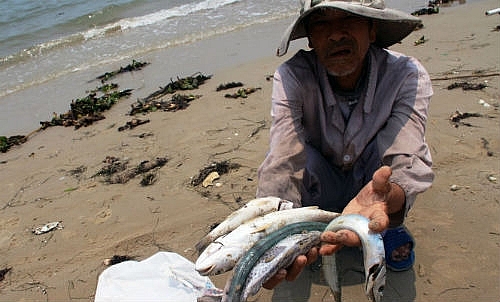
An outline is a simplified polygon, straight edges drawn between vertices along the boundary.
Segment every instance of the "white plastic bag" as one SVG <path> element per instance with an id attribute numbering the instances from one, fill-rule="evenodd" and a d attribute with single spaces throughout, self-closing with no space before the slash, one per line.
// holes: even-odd
<path id="1" fill-rule="evenodd" d="M 202 276 L 196 271 L 192 262 L 181 256 L 175 253 L 167 252 L 159 252 L 154 255 L 142 261 L 126 261 L 112 266 L 103 271 L 100 275 L 98 281 L 95 298 L 95 302 L 126 301 L 160 301 L 167 302 L 171 301 L 180 302 L 195 302 L 206 290 L 216 289 L 211 280 L 207 277 Z"/>

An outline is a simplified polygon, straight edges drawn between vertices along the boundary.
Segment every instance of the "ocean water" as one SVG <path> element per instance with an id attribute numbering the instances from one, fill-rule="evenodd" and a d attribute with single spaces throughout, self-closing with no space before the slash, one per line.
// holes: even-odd
<path id="1" fill-rule="evenodd" d="M 299 0 L 101 0 L 46 0 L 42 1 L 24 0 L 0 0 L 0 86 L 0 135 L 12 135 L 27 131 L 26 125 L 18 124 L 19 119 L 12 115 L 28 112 L 30 107 L 29 103 L 36 104 L 36 100 L 18 97 L 27 89 L 37 89 L 75 73 L 115 63 L 142 57 L 154 51 L 188 47 L 196 42 L 211 39 L 249 29 L 253 26 L 265 26 L 279 20 L 290 19 L 298 13 Z M 427 0 L 386 0 L 387 5 L 410 13 L 427 5 Z M 59 107 L 55 103 L 70 102 L 66 99 L 44 100 L 42 109 L 47 112 L 47 117 Z M 34 127 L 39 121 L 35 121 L 30 127 Z"/>

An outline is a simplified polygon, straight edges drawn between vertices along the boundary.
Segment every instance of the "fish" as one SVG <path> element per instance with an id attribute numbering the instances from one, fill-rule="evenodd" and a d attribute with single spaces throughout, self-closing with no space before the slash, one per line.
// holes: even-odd
<path id="1" fill-rule="evenodd" d="M 315 206 L 310 206 L 272 212 L 245 222 L 229 233 L 218 238 L 214 242 L 210 243 L 204 251 L 199 256 L 195 264 L 195 269 L 203 276 L 220 274 L 228 271 L 232 269 L 243 255 L 258 241 L 273 232 L 289 224 L 305 221 L 329 222 L 341 214 L 338 213 L 322 210 Z"/>
<path id="2" fill-rule="evenodd" d="M 321 231 L 312 231 L 310 232 L 291 235 L 283 240 L 277 243 L 272 249 L 268 250 L 254 267 L 247 278 L 242 295 L 242 301 L 246 301 L 248 297 L 255 295 L 266 281 L 277 273 L 279 269 L 288 267 L 292 264 L 297 256 L 305 254 L 314 246 L 319 245 L 320 239 Z"/>
<path id="3" fill-rule="evenodd" d="M 334 254 L 328 255 L 323 255 L 322 260 L 323 276 L 331 290 L 333 297 L 335 302 L 341 302 L 341 286 L 339 273 L 337 267 L 338 267 L 337 262 L 338 258 Z"/>
<path id="4" fill-rule="evenodd" d="M 195 246 L 195 247 L 199 254 L 212 242 L 219 237 L 230 232 L 243 223 L 256 217 L 264 215 L 271 212 L 287 209 L 291 209 L 293 207 L 293 203 L 277 197 L 273 197 L 266 197 L 254 199 L 248 202 L 241 208 L 233 212 L 223 221 L 200 240 Z"/>
<path id="5" fill-rule="evenodd" d="M 386 276 L 385 253 L 382 236 L 378 233 L 372 232 L 369 228 L 369 219 L 363 216 L 356 214 L 344 214 L 332 220 L 325 229 L 325 231 L 338 231 L 344 229 L 350 230 L 356 233 L 359 237 L 362 245 L 365 273 L 365 293 L 369 301 L 380 302 L 382 298 L 384 289 Z M 339 279 L 336 275 L 337 280 L 326 280 L 330 285 L 335 283 L 338 288 L 331 290 L 333 291 L 337 290 L 340 297 Z M 332 270 L 332 260 L 322 265 L 323 270 Z"/>
<path id="6" fill-rule="evenodd" d="M 308 251 L 315 244 L 309 245 L 310 239 L 314 239 L 314 243 L 319 244 L 319 238 L 314 238 L 310 231 L 320 231 L 324 230 L 327 224 L 322 222 L 297 222 L 285 226 L 278 230 L 273 232 L 260 240 L 245 253 L 234 267 L 232 277 L 227 280 L 224 291 L 223 302 L 246 301 L 241 298 L 243 291 L 248 290 L 249 292 L 245 299 L 250 295 L 254 295 L 260 288 L 264 282 L 268 280 L 270 276 L 274 275 L 280 268 L 289 266 L 285 261 L 296 258 L 290 253 L 294 252 L 299 255 Z M 303 242 L 296 238 L 290 239 L 293 235 L 302 235 L 304 239 Z M 279 258 L 283 259 L 278 263 L 271 259 L 277 259 Z M 262 261 L 263 265 L 258 268 L 255 266 Z M 269 263 L 269 259 L 274 263 Z M 248 277 L 252 274 L 253 278 Z"/>

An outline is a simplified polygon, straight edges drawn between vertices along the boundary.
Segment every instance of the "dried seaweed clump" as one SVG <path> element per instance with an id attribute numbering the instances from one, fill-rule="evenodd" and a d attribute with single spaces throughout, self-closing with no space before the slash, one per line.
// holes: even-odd
<path id="1" fill-rule="evenodd" d="M 249 88 L 242 88 L 238 89 L 236 93 L 230 94 L 229 93 L 224 95 L 227 98 L 235 98 L 235 99 L 240 97 L 243 98 L 247 98 L 249 94 L 256 92 L 256 91 L 262 89 L 259 87 L 253 87 Z"/>
<path id="2" fill-rule="evenodd" d="M 202 96 L 199 95 L 188 95 L 174 94 L 170 100 L 139 100 L 135 103 L 131 105 L 132 108 L 128 115 L 134 115 L 140 113 L 145 113 L 159 111 L 159 110 L 166 111 L 173 111 L 182 110 L 188 107 L 190 102 Z"/>
<path id="3" fill-rule="evenodd" d="M 172 94 L 180 90 L 190 90 L 197 89 L 200 85 L 204 84 L 206 80 L 210 79 L 213 76 L 209 75 L 205 75 L 200 72 L 190 76 L 183 78 L 179 78 L 175 81 L 171 80 L 171 82 L 164 87 L 160 87 L 160 89 L 154 92 L 145 98 L 144 97 L 143 102 L 147 102 L 158 99 L 168 94 Z"/>
<path id="4" fill-rule="evenodd" d="M 13 146 L 15 145 L 19 145 L 24 143 L 27 141 L 27 137 L 22 135 L 16 135 L 8 137 L 4 136 L 0 136 L 0 152 L 5 153 Z"/>
<path id="5" fill-rule="evenodd" d="M 197 176 L 193 177 L 191 181 L 191 185 L 196 186 L 200 185 L 210 173 L 215 172 L 216 172 L 220 175 L 228 173 L 230 170 L 237 169 L 241 166 L 240 165 L 235 163 L 231 163 L 229 162 L 231 161 L 227 160 L 226 161 L 216 162 L 212 163 L 209 165 L 205 167 L 200 170 Z"/>
<path id="6" fill-rule="evenodd" d="M 101 113 L 111 108 L 118 100 L 131 94 L 132 89 L 126 89 L 126 90 L 110 92 L 98 97 L 94 90 L 90 94 L 83 98 L 74 100 L 70 105 L 70 110 L 66 113 L 57 115 L 55 112 L 51 121 L 40 121 L 41 128 L 45 129 L 51 126 L 73 126 L 77 129 L 83 126 L 87 126 L 96 121 L 104 119 L 104 117 Z"/>
<path id="7" fill-rule="evenodd" d="M 230 83 L 220 84 L 216 89 L 216 91 L 226 90 L 227 89 L 241 87 L 244 85 L 242 82 L 228 82 Z"/>
<path id="8" fill-rule="evenodd" d="M 137 71 L 135 70 L 140 70 L 145 66 L 149 64 L 148 62 L 142 62 L 134 60 L 133 59 L 132 63 L 124 67 L 120 67 L 120 69 L 111 72 L 107 72 L 102 75 L 98 76 L 97 79 L 101 80 L 102 83 L 114 77 L 119 74 L 126 72 Z"/>
<path id="9" fill-rule="evenodd" d="M 460 124 L 461 125 L 468 126 L 472 127 L 472 124 L 464 122 L 462 120 L 467 118 L 474 117 L 482 117 L 482 115 L 478 113 L 472 113 L 466 112 L 464 113 L 457 110 L 450 116 L 449 120 L 455 128 L 458 128 Z"/>
<path id="10" fill-rule="evenodd" d="M 128 168 L 128 161 L 122 161 L 118 158 L 109 156 L 103 161 L 107 164 L 101 170 L 97 172 L 94 176 L 102 176 L 105 178 L 105 182 L 109 184 L 123 184 L 127 182 L 138 175 L 146 173 L 156 168 L 160 168 L 164 166 L 167 162 L 167 158 L 163 157 L 152 160 L 145 160 L 135 167 Z M 155 182 L 156 178 L 151 178 L 151 176 L 145 175 L 141 181 L 141 185 L 150 185 Z"/>
<path id="11" fill-rule="evenodd" d="M 476 84 L 471 83 L 467 82 L 456 82 L 452 84 L 451 84 L 446 88 L 449 90 L 454 89 L 460 87 L 464 90 L 480 90 L 487 87 L 487 85 L 482 83 Z"/>

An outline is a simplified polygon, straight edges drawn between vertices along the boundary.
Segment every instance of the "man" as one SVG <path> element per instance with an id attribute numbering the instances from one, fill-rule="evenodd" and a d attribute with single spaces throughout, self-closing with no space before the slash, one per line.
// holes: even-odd
<path id="1" fill-rule="evenodd" d="M 278 56 L 285 55 L 291 40 L 307 37 L 311 50 L 301 50 L 278 68 L 274 76 L 272 99 L 272 123 L 270 135 L 270 149 L 258 172 L 259 180 L 257 196 L 277 196 L 294 202 L 295 206 L 316 205 L 323 209 L 343 213 L 358 213 L 370 218 L 370 230 L 383 233 L 387 265 L 392 271 L 388 271 L 386 291 L 406 285 L 396 284 L 402 279 L 394 272 L 410 270 L 414 260 L 414 240 L 402 224 L 418 193 L 425 191 L 432 183 L 434 175 L 431 169 L 431 156 L 424 136 L 429 102 L 433 92 L 428 73 L 416 59 L 385 49 L 406 37 L 421 21 L 416 17 L 385 7 L 383 0 L 349 1 L 303 0 L 301 14 L 288 29 L 278 50 Z M 362 263 L 359 238 L 352 232 L 343 230 L 336 232 L 323 232 L 321 249 L 314 248 L 306 255 L 299 256 L 290 268 L 280 271 L 263 286 L 269 289 L 274 288 L 273 301 L 307 301 L 312 281 L 317 282 L 318 255 L 329 255 L 336 252 L 343 266 L 341 272 Z M 403 296 L 395 294 L 394 301 L 414 300 L 414 289 L 402 289 Z"/>

